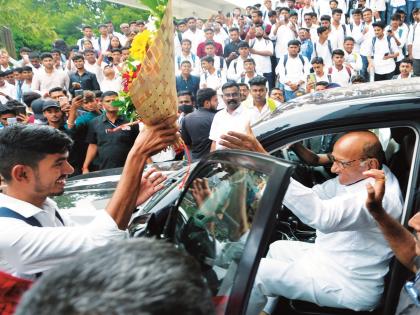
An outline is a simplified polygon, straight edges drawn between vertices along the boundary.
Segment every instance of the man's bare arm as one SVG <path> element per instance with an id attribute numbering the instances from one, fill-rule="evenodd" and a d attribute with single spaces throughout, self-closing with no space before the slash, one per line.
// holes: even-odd
<path id="1" fill-rule="evenodd" d="M 300 143 L 295 143 L 290 147 L 303 161 L 309 165 L 315 166 L 322 165 L 326 165 L 331 164 L 331 161 L 327 154 L 317 154 L 307 148 Z"/>
<path id="2" fill-rule="evenodd" d="M 364 174 L 375 179 L 375 185 L 373 186 L 369 184 L 367 186 L 368 196 L 366 202 L 366 206 L 373 217 L 377 222 L 381 231 L 398 260 L 411 271 L 416 272 L 416 268 L 414 261 L 416 257 L 416 253 L 415 249 L 416 245 L 413 235 L 396 220 L 389 215 L 383 208 L 382 201 L 385 191 L 385 173 L 381 170 L 374 169 L 364 172 Z"/>

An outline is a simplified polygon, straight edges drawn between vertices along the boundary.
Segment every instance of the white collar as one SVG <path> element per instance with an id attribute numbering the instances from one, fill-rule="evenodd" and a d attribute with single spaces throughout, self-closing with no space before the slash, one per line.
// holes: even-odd
<path id="1" fill-rule="evenodd" d="M 1 193 L 0 194 L 0 202 L 15 212 L 18 213 L 26 218 L 31 217 L 39 213 L 44 212 L 55 212 L 57 208 L 57 204 L 51 199 L 47 198 L 41 208 L 38 207 L 32 204 Z"/>

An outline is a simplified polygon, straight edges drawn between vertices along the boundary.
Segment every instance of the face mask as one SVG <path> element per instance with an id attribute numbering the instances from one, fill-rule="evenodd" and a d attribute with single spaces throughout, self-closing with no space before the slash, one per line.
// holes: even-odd
<path id="1" fill-rule="evenodd" d="M 178 110 L 186 114 L 193 112 L 193 106 L 189 105 L 179 105 L 178 108 Z"/>

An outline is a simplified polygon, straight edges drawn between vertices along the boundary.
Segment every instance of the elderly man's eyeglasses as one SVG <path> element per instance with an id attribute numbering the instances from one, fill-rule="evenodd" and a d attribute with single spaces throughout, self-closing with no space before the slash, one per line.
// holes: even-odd
<path id="1" fill-rule="evenodd" d="M 370 158 L 360 158 L 349 161 L 341 161 L 336 159 L 332 154 L 328 154 L 329 159 L 333 164 L 336 163 L 336 165 L 340 168 L 338 169 L 343 169 L 351 167 L 354 162 L 358 161 L 362 161 L 362 162 L 367 160 Z"/>

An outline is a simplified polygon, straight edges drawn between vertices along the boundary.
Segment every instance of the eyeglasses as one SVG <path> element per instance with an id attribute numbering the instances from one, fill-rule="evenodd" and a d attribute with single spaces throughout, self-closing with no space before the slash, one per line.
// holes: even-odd
<path id="1" fill-rule="evenodd" d="M 240 96 L 240 93 L 224 93 L 223 96 L 229 98 L 236 98 Z"/>
<path id="2" fill-rule="evenodd" d="M 415 287 L 416 282 L 420 280 L 420 273 L 418 273 L 415 278 L 414 281 L 407 281 L 405 285 L 404 284 L 404 288 L 406 292 L 410 298 L 417 307 L 420 307 L 420 294 L 419 289 Z"/>
<path id="3" fill-rule="evenodd" d="M 341 161 L 336 159 L 332 154 L 328 154 L 329 161 L 330 160 L 333 164 L 336 163 L 339 168 L 339 169 L 343 169 L 351 167 L 354 162 L 357 161 L 365 161 L 369 159 L 370 158 L 360 158 L 349 161 Z"/>

